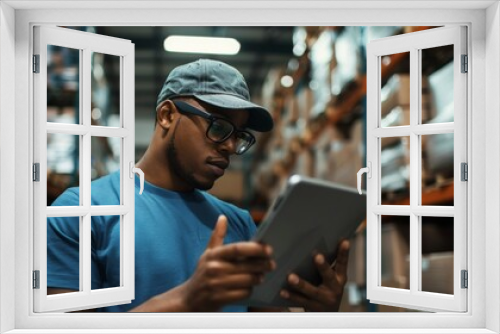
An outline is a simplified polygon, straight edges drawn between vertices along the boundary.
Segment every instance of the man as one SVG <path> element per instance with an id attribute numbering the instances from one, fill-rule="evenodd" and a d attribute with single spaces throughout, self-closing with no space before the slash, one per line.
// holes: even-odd
<path id="1" fill-rule="evenodd" d="M 244 154 L 256 140 L 249 130 L 270 131 L 274 124 L 268 111 L 252 103 L 243 77 L 235 68 L 218 61 L 202 59 L 173 69 L 167 78 L 157 100 L 155 130 L 148 149 L 137 165 L 145 174 L 144 194 L 136 196 L 135 225 L 135 300 L 130 304 L 104 308 L 100 311 L 162 312 L 225 311 L 246 311 L 247 307 L 237 306 L 238 302 L 249 296 L 252 287 L 262 282 L 266 273 L 275 268 L 270 246 L 249 241 L 255 232 L 255 224 L 247 212 L 206 193 L 229 165 L 232 154 Z M 50 218 L 48 232 L 48 293 L 61 293 L 78 290 L 78 224 L 69 223 L 70 218 Z M 320 253 L 314 259 L 323 278 L 321 286 L 314 286 L 292 274 L 289 278 L 290 288 L 282 291 L 281 296 L 298 302 L 310 311 L 337 311 L 346 279 L 348 242 L 341 244 L 336 266 L 332 270 Z M 119 217 L 92 217 L 92 289 L 119 286 L 119 269 L 115 264 L 119 263 Z M 92 182 L 92 205 L 98 205 L 119 197 L 119 173 L 114 173 Z M 78 205 L 77 189 L 73 188 L 65 192 L 53 205 Z M 255 311 L 275 311 L 279 309 L 251 309 Z M 136 194 L 139 188 L 136 178 Z"/>

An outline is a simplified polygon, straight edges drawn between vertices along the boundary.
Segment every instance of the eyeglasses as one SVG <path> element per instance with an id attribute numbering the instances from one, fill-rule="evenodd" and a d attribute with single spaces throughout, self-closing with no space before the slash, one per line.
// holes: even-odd
<path id="1" fill-rule="evenodd" d="M 256 141 L 254 136 L 249 132 L 244 130 L 240 130 L 232 123 L 226 119 L 218 117 L 197 108 L 183 101 L 172 101 L 181 114 L 191 114 L 202 117 L 208 121 L 209 125 L 206 131 L 206 137 L 216 143 L 222 143 L 228 139 L 235 133 L 236 138 L 236 154 L 240 155 L 246 152 Z"/>

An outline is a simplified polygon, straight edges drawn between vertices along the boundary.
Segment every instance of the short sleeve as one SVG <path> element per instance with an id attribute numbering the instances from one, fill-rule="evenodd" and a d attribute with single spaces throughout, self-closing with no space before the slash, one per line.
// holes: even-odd
<path id="1" fill-rule="evenodd" d="M 78 291 L 80 287 L 80 217 L 51 217 L 47 219 L 47 287 L 56 288 L 64 288 Z M 78 188 L 70 188 L 57 198 L 52 206 L 79 206 Z M 100 281 L 97 265 L 94 260 L 94 256 L 92 256 L 92 285 Z"/>
<path id="2" fill-rule="evenodd" d="M 47 287 L 58 288 L 65 288 L 75 290 L 79 290 L 79 254 L 80 250 L 79 233 L 80 217 L 49 217 L 47 220 Z M 52 206 L 72 206 L 79 205 L 78 192 L 72 189 L 69 189 L 56 199 Z"/>

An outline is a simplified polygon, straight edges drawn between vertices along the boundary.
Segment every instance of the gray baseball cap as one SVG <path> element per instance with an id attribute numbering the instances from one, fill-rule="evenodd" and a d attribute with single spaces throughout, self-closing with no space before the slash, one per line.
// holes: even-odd
<path id="1" fill-rule="evenodd" d="M 250 113 L 246 126 L 250 129 L 261 132 L 265 132 L 270 131 L 273 127 L 273 120 L 268 110 L 261 106 L 250 102 L 250 96 L 248 88 L 243 76 L 238 70 L 231 66 L 222 62 L 208 59 L 200 59 L 194 62 L 179 66 L 173 69 L 168 76 L 157 98 L 157 107 L 163 102 L 168 99 L 179 97 L 191 96 L 210 105 L 220 108 L 231 110 L 246 110 Z"/>

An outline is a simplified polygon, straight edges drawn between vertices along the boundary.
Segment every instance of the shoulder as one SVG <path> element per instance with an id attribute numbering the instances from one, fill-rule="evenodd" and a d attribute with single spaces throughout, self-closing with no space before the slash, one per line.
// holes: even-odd
<path id="1" fill-rule="evenodd" d="M 120 203 L 120 173 L 118 171 L 94 180 L 91 184 L 91 195 L 92 205 L 115 205 Z M 64 191 L 52 204 L 52 206 L 76 206 L 80 205 L 80 187 L 72 187 Z"/>
<path id="2" fill-rule="evenodd" d="M 101 177 L 93 181 L 92 182 L 92 187 L 100 189 L 105 189 L 109 187 L 113 187 L 114 188 L 119 187 L 120 183 L 120 171 L 116 171 L 112 173 Z"/>

